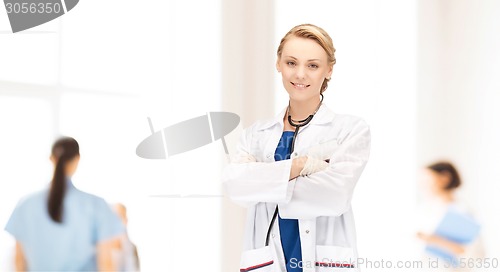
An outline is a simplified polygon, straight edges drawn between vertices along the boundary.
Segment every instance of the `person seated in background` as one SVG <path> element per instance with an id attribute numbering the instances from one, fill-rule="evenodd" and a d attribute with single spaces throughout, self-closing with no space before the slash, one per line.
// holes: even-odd
<path id="1" fill-rule="evenodd" d="M 463 218 L 472 224 L 479 226 L 474 219 L 470 208 L 462 201 L 457 197 L 456 192 L 462 183 L 459 173 L 451 163 L 442 161 L 444 162 L 437 162 L 426 167 L 424 174 L 425 180 L 425 191 L 424 201 L 419 210 L 418 222 L 420 229 L 417 233 L 417 238 L 424 242 L 427 257 L 435 257 L 429 249 L 430 247 L 446 253 L 454 259 L 463 258 L 479 258 L 484 257 L 482 244 L 479 235 L 474 234 L 470 234 L 472 241 L 465 243 L 461 243 L 437 234 L 436 230 L 442 223 L 445 217 L 451 213 L 458 214 L 458 218 Z M 467 268 L 453 267 L 449 260 L 439 260 L 439 271 L 475 271 Z M 453 231 L 456 234 L 467 235 L 466 231 L 459 229 L 465 227 L 462 225 L 456 225 Z"/>
<path id="2" fill-rule="evenodd" d="M 113 255 L 116 262 L 118 271 L 140 271 L 140 264 L 138 255 L 137 248 L 131 241 L 129 238 L 127 230 L 128 221 L 127 210 L 125 206 L 120 203 L 116 203 L 118 204 L 113 205 L 113 209 L 116 213 L 121 219 L 126 229 L 126 231 L 115 241 Z"/>
<path id="3" fill-rule="evenodd" d="M 80 158 L 78 141 L 69 137 L 64 137 L 57 140 L 53 145 L 50 159 L 54 165 L 54 173 L 49 187 L 26 197 L 19 201 L 6 225 L 5 230 L 14 236 L 16 240 L 15 257 L 15 266 L 17 271 L 116 271 L 112 258 L 112 251 L 114 242 L 125 230 L 123 224 L 104 199 L 77 189 L 73 184 L 71 178 L 76 171 Z"/>

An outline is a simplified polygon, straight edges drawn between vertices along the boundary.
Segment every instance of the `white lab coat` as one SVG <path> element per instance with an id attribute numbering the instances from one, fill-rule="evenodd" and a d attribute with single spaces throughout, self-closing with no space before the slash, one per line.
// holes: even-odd
<path id="1" fill-rule="evenodd" d="M 370 147 L 370 131 L 368 125 L 361 119 L 354 116 L 335 114 L 326 105 L 322 105 L 310 123 L 299 130 L 292 159 L 299 156 L 309 155 L 322 160 L 330 159 L 329 167 L 325 170 L 289 181 L 292 160 L 274 161 L 274 153 L 283 132 L 283 119 L 286 108 L 273 119 L 255 123 L 244 131 L 237 148 L 237 154 L 223 172 L 223 184 L 230 198 L 237 203 L 244 205 L 248 210 L 243 252 L 240 267 L 242 272 L 248 269 L 254 272 L 275 271 L 286 271 L 278 223 L 277 219 L 272 229 L 269 247 L 265 247 L 266 234 L 276 206 L 279 205 L 279 213 L 282 218 L 298 219 L 302 254 L 302 264 L 296 261 L 294 265 L 301 266 L 304 272 L 321 271 L 359 271 L 355 263 L 357 258 L 355 225 L 350 204 L 354 188 L 368 160 Z M 331 267 L 353 263 L 355 269 L 337 268 Z M 253 156 L 257 162 L 248 162 L 248 156 Z"/>

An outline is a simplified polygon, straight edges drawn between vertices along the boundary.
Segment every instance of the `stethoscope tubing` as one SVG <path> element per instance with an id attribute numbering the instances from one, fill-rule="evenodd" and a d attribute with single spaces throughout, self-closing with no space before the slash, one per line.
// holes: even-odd
<path id="1" fill-rule="evenodd" d="M 321 94 L 321 99 L 319 104 L 316 110 L 310 115 L 305 119 L 298 121 L 296 121 L 292 120 L 290 113 L 290 103 L 287 110 L 287 115 L 288 115 L 287 119 L 290 125 L 291 125 L 296 128 L 295 129 L 291 144 L 290 153 L 291 155 L 294 151 L 295 141 L 298 134 L 300 128 L 305 126 L 310 123 L 310 122 L 319 109 L 323 101 L 323 94 Z M 276 220 L 278 213 L 278 207 L 277 205 L 267 231 L 266 238 L 265 246 L 269 246 L 269 241 L 270 235 L 272 228 L 273 225 Z M 294 122 L 299 122 L 297 123 Z"/>

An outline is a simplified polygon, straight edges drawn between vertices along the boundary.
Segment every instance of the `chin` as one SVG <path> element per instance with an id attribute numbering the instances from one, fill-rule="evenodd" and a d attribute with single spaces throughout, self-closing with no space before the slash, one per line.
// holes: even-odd
<path id="1" fill-rule="evenodd" d="M 312 95 L 309 93 L 301 93 L 294 90 L 295 91 L 289 92 L 291 91 L 287 91 L 289 95 L 290 100 L 298 101 L 303 102 L 313 99 L 314 99 L 319 96 L 319 92 L 318 91 L 318 95 Z"/>

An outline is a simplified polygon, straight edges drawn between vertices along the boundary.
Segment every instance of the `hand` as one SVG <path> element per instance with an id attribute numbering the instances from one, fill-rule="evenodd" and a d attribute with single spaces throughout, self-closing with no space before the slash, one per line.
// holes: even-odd
<path id="1" fill-rule="evenodd" d="M 292 168 L 290 174 L 290 180 L 291 180 L 299 176 L 304 176 L 308 175 L 324 170 L 328 167 L 329 163 L 320 159 L 316 159 L 310 156 L 302 156 L 293 159 L 292 164 Z"/>
<path id="2" fill-rule="evenodd" d="M 292 168 L 291 168 L 289 180 L 295 179 L 295 178 L 299 176 L 305 165 L 307 161 L 307 156 L 303 156 L 295 158 L 292 161 Z"/>
<path id="3" fill-rule="evenodd" d="M 437 235 L 418 232 L 417 237 L 422 240 L 427 244 L 437 246 L 446 250 L 452 252 L 457 255 L 463 254 L 465 251 L 465 247 L 461 244 L 451 241 L 443 237 Z"/>
<path id="4" fill-rule="evenodd" d="M 431 235 L 429 235 L 425 233 L 421 232 L 417 232 L 417 237 L 422 240 L 426 242 L 429 242 L 430 238 L 431 240 Z"/>
<path id="5" fill-rule="evenodd" d="M 232 158 L 231 157 L 231 162 L 234 163 L 244 163 L 255 162 L 257 161 L 255 157 L 254 156 L 250 154 L 245 154 L 247 155 L 240 156 L 236 156 Z"/>
<path id="6" fill-rule="evenodd" d="M 303 168 L 300 173 L 301 176 L 304 176 L 312 174 L 321 171 L 325 170 L 329 165 L 330 164 L 326 161 L 314 158 L 310 156 L 306 156 L 307 160 Z"/>

